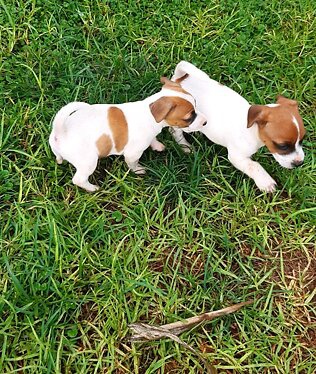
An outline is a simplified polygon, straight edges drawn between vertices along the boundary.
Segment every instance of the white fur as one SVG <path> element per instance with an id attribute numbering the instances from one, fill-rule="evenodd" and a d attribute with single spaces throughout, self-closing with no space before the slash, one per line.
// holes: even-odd
<path id="1" fill-rule="evenodd" d="M 258 162 L 251 160 L 251 156 L 258 151 L 258 149 L 264 145 L 258 135 L 258 129 L 257 124 L 247 129 L 247 118 L 250 105 L 243 97 L 231 89 L 209 78 L 209 76 L 189 62 L 181 61 L 176 67 L 172 80 L 180 78 L 186 74 L 189 76 L 181 82 L 181 86 L 187 91 L 196 99 L 197 109 L 204 113 L 207 119 L 207 124 L 200 131 L 207 136 L 210 140 L 227 148 L 228 150 L 228 158 L 233 165 L 253 179 L 260 190 L 267 192 L 273 192 L 277 184 Z M 283 156 L 272 154 L 282 166 L 289 167 L 295 157 L 291 156 Z M 303 157 L 301 147 L 297 146 L 298 157 Z M 180 138 L 181 130 L 177 130 L 175 139 Z"/>
<path id="2" fill-rule="evenodd" d="M 159 123 L 156 122 L 150 110 L 149 105 L 158 99 L 163 96 L 171 96 L 170 90 L 162 89 L 160 92 L 149 97 L 142 101 L 120 104 L 100 104 L 90 105 L 86 103 L 78 102 L 71 103 L 63 107 L 56 115 L 53 121 L 53 128 L 49 138 L 50 145 L 58 163 L 61 163 L 64 159 L 71 163 L 76 168 L 76 172 L 73 178 L 73 183 L 89 191 L 94 191 L 99 188 L 88 181 L 89 176 L 93 173 L 97 165 L 98 159 L 98 151 L 96 143 L 103 133 L 111 137 L 113 145 L 109 155 L 124 155 L 126 162 L 130 169 L 139 174 L 145 174 L 145 169 L 139 164 L 139 160 L 144 150 L 150 146 L 154 149 L 160 151 L 164 150 L 164 145 L 155 138 L 167 124 L 164 120 Z M 128 141 L 123 150 L 118 152 L 115 147 L 110 128 L 107 121 L 107 111 L 112 105 L 122 110 L 125 116 L 128 126 Z M 197 111 L 197 116 L 193 123 L 189 126 L 188 131 L 201 129 L 207 118 Z M 172 96 L 178 96 L 184 98 L 195 106 L 193 98 L 188 94 L 184 95 L 182 92 L 172 91 Z"/>

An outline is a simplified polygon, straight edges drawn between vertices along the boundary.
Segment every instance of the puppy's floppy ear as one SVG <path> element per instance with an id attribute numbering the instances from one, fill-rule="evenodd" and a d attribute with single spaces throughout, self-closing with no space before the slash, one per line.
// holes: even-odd
<path id="1" fill-rule="evenodd" d="M 178 78 L 173 81 L 169 79 L 166 77 L 162 77 L 160 78 L 160 82 L 163 84 L 172 85 L 170 86 L 175 86 L 179 87 L 181 82 L 186 79 L 189 75 L 188 73 L 185 73 L 183 76 Z"/>
<path id="2" fill-rule="evenodd" d="M 160 82 L 163 84 L 168 84 L 170 81 L 172 84 L 172 80 L 171 82 L 167 77 L 163 76 L 161 77 L 160 78 Z"/>
<path id="3" fill-rule="evenodd" d="M 277 98 L 277 104 L 282 104 L 280 105 L 284 104 L 285 105 L 298 107 L 298 104 L 296 100 L 289 99 L 281 95 L 278 95 Z"/>
<path id="4" fill-rule="evenodd" d="M 167 85 L 173 87 L 180 87 L 180 84 L 167 78 L 168 77 L 161 77 L 160 80 L 161 83 L 165 85 Z"/>
<path id="5" fill-rule="evenodd" d="M 175 82 L 179 84 L 189 76 L 188 72 L 187 74 L 186 72 L 183 76 L 176 79 Z"/>
<path id="6" fill-rule="evenodd" d="M 164 96 L 149 105 L 150 109 L 151 112 L 157 123 L 161 122 L 162 120 L 166 118 L 168 114 L 175 106 L 175 105 L 171 97 Z"/>
<path id="7" fill-rule="evenodd" d="M 263 105 L 253 105 L 249 108 L 248 112 L 247 123 L 247 128 L 250 128 L 256 122 L 259 126 L 263 126 L 268 122 L 268 118 L 269 108 Z"/>

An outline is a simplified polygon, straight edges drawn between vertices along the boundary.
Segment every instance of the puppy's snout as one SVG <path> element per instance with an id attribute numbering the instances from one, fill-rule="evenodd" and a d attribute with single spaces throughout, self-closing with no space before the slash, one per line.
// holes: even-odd
<path id="1" fill-rule="evenodd" d="M 207 121 L 206 121 L 201 125 L 204 126 L 207 124 Z"/>
<path id="2" fill-rule="evenodd" d="M 294 160 L 296 161 L 292 161 L 292 166 L 294 167 L 298 167 L 302 165 L 303 164 L 303 160 Z"/>

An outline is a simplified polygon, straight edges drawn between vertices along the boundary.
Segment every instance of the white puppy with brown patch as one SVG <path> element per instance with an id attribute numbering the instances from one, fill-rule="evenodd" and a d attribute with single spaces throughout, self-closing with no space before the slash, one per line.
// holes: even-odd
<path id="1" fill-rule="evenodd" d="M 200 131 L 207 136 L 210 140 L 227 148 L 229 161 L 237 168 L 253 179 L 261 191 L 271 192 L 275 190 L 276 182 L 264 169 L 259 163 L 252 160 L 251 156 L 257 152 L 265 144 L 280 165 L 286 168 L 291 168 L 303 164 L 304 154 L 301 144 L 305 134 L 302 118 L 299 115 L 297 102 L 279 96 L 276 104 L 264 105 L 251 105 L 241 96 L 231 89 L 213 80 L 205 73 L 189 62 L 181 61 L 176 67 L 172 80 L 176 82 L 181 82 L 181 86 L 187 91 L 193 95 L 196 100 L 197 108 L 206 115 L 207 123 Z M 184 139 L 181 129 L 176 129 L 171 131 L 178 143 L 184 147 L 190 147 L 189 143 Z"/>
<path id="2" fill-rule="evenodd" d="M 172 82 L 166 78 L 161 78 L 163 85 L 161 91 L 141 101 L 121 104 L 99 104 L 91 105 L 81 102 L 70 103 L 59 110 L 53 121 L 53 128 L 49 138 L 50 145 L 58 163 L 67 160 L 77 169 L 72 182 L 90 192 L 96 191 L 98 187 L 87 180 L 96 168 L 99 158 L 111 155 L 124 155 L 128 167 L 136 173 L 145 174 L 145 169 L 139 164 L 139 160 L 145 150 L 150 146 L 155 150 L 160 151 L 164 150 L 164 145 L 155 138 L 165 126 L 177 126 L 187 132 L 199 130 L 206 124 L 206 117 L 196 109 L 195 100 L 189 93 L 183 90 L 179 84 Z"/>

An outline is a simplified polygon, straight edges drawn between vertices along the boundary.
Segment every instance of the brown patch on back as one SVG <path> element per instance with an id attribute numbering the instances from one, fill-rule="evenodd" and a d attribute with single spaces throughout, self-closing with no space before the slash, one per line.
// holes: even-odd
<path id="1" fill-rule="evenodd" d="M 184 127 L 188 127 L 190 124 L 187 118 L 190 118 L 190 113 L 194 112 L 194 108 L 192 104 L 188 101 L 182 98 L 175 96 L 163 96 L 154 102 L 150 104 L 150 109 L 157 123 L 164 120 L 171 126 Z"/>
<path id="2" fill-rule="evenodd" d="M 261 105 L 255 105 L 251 106 L 248 112 L 248 122 L 247 127 L 251 127 L 254 123 L 258 123 L 259 137 L 265 144 L 271 153 L 283 153 L 276 147 L 275 143 L 280 144 L 288 144 L 294 147 L 298 137 L 298 131 L 293 119 L 294 116 L 299 126 L 300 140 L 304 137 L 305 131 L 302 119 L 299 114 L 297 104 L 294 100 L 289 100 L 282 97 L 282 100 L 278 99 L 279 106 L 272 107 Z"/>
<path id="3" fill-rule="evenodd" d="M 96 142 L 97 150 L 98 148 L 98 153 L 99 157 L 104 157 L 108 156 L 112 148 L 112 143 L 111 139 L 108 135 L 104 134 L 99 137 L 99 138 Z"/>
<path id="4" fill-rule="evenodd" d="M 113 106 L 108 109 L 108 121 L 110 129 L 112 133 L 115 146 L 115 147 L 118 152 L 122 151 L 126 144 L 127 144 L 128 138 L 128 125 L 124 114 L 122 110 L 118 108 Z"/>

